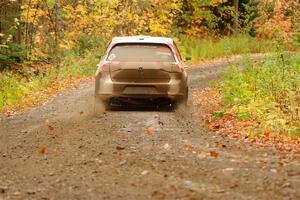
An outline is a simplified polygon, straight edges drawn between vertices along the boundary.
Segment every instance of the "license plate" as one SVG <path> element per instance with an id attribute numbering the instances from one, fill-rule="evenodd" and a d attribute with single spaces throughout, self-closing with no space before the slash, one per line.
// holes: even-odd
<path id="1" fill-rule="evenodd" d="M 152 94 L 156 93 L 156 89 L 153 87 L 126 87 L 123 93 L 126 94 Z"/>

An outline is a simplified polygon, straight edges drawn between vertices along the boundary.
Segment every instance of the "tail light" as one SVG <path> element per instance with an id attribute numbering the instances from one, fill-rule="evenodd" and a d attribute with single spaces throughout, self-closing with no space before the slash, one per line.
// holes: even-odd
<path id="1" fill-rule="evenodd" d="M 105 71 L 109 71 L 109 63 L 105 62 L 100 62 L 102 63 L 97 64 L 97 70 Z"/>
<path id="2" fill-rule="evenodd" d="M 110 71 L 112 72 L 117 71 L 121 69 L 121 66 L 127 64 L 125 62 L 113 61 L 115 62 L 111 62 L 110 65 Z"/>
<path id="3" fill-rule="evenodd" d="M 184 72 L 184 68 L 177 64 L 174 64 L 172 67 L 172 72 L 175 72 L 180 73 Z"/>
<path id="4" fill-rule="evenodd" d="M 183 73 L 185 69 L 178 64 L 176 63 L 159 63 L 162 67 L 161 66 L 161 70 L 173 73 Z"/>

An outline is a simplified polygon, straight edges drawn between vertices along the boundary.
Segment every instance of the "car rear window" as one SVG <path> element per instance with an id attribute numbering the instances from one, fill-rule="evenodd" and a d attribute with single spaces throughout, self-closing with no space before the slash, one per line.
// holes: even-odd
<path id="1" fill-rule="evenodd" d="M 170 48 L 166 45 L 162 44 L 119 44 L 115 46 L 114 46 L 110 52 L 108 58 L 109 61 L 114 61 L 133 62 L 175 62 L 175 59 L 173 53 Z"/>

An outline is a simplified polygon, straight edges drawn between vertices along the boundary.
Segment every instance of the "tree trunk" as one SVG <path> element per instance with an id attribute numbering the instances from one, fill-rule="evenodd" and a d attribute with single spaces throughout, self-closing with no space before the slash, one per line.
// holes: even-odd
<path id="1" fill-rule="evenodd" d="M 142 0 L 137 0 L 138 11 L 137 11 L 139 16 L 141 16 L 143 13 L 143 4 Z"/>
<path id="2" fill-rule="evenodd" d="M 18 0 L 17 3 L 16 8 L 17 12 L 17 16 L 16 17 L 18 20 L 17 28 L 15 37 L 14 38 L 16 43 L 21 44 L 22 42 L 22 37 L 21 22 L 21 8 L 22 0 Z"/>
<path id="3" fill-rule="evenodd" d="M 233 5 L 235 12 L 234 21 L 233 30 L 234 28 L 234 33 L 237 34 L 239 26 L 239 0 L 233 0 Z"/>
<path id="4" fill-rule="evenodd" d="M 54 51 L 56 66 L 57 72 L 58 72 L 60 68 L 60 64 L 59 47 L 59 41 L 63 36 L 62 16 L 62 13 L 61 0 L 56 0 L 55 3 L 55 47 Z"/>
<path id="5" fill-rule="evenodd" d="M 55 24 L 56 38 L 57 42 L 62 36 L 63 31 L 62 22 L 62 13 L 61 2 L 60 0 L 56 0 L 55 7 Z"/>

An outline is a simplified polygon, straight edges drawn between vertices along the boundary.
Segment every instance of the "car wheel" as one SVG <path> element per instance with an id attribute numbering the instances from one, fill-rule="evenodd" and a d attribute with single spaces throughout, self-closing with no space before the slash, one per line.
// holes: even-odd
<path id="1" fill-rule="evenodd" d="M 185 95 L 180 103 L 182 105 L 186 107 L 188 106 L 188 96 L 189 92 L 188 91 L 188 87 L 186 90 L 186 95 Z"/>
<path id="2" fill-rule="evenodd" d="M 186 110 L 188 106 L 188 89 L 186 90 L 186 94 L 183 98 L 182 96 L 182 99 L 175 104 L 176 106 L 176 110 L 181 111 Z"/>

